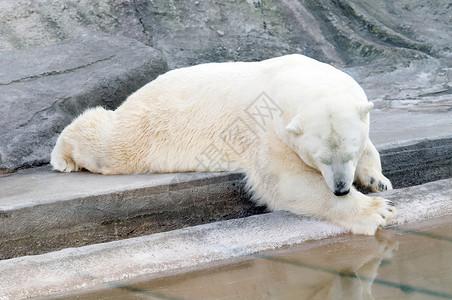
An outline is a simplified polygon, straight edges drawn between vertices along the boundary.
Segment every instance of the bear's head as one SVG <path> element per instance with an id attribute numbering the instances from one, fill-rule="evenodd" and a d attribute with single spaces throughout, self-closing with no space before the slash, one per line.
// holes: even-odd
<path id="1" fill-rule="evenodd" d="M 367 142 L 369 131 L 369 112 L 374 104 L 370 102 L 338 103 L 334 104 L 330 103 L 318 103 L 298 112 L 285 127 L 285 137 L 289 145 L 307 165 L 321 172 L 328 186 L 336 196 L 342 196 L 348 194 L 353 183 L 356 167 Z"/>

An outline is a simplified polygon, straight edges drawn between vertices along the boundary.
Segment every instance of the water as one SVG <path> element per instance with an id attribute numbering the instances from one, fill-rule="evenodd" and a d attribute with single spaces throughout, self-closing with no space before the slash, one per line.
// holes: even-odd
<path id="1" fill-rule="evenodd" d="M 155 278 L 143 278 L 139 281 L 109 283 L 102 289 L 84 291 L 74 294 L 54 297 L 58 299 L 373 299 L 452 299 L 452 215 L 413 224 L 380 230 L 376 236 L 344 235 L 268 252 L 263 252 L 236 260 L 212 264 L 201 269 L 171 274 L 162 274 Z"/>

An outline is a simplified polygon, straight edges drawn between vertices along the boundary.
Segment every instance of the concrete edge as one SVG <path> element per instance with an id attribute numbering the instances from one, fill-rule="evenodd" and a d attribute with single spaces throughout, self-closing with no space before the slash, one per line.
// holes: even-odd
<path id="1" fill-rule="evenodd" d="M 389 151 L 404 147 L 415 146 L 416 144 L 430 142 L 434 141 L 438 141 L 452 139 L 452 135 L 450 134 L 446 134 L 444 135 L 439 135 L 433 138 L 418 138 L 402 140 L 396 142 L 382 143 L 377 146 L 378 151 Z"/>
<path id="2" fill-rule="evenodd" d="M 0 260 L 19 256 L 40 254 L 65 248 L 128 238 L 212 222 L 227 219 L 240 218 L 262 212 L 266 209 L 257 207 L 249 200 L 244 187 L 242 174 L 226 173 L 222 174 L 176 174 L 182 180 L 175 182 L 171 180 L 162 185 L 135 188 L 94 196 L 90 195 L 67 200 L 55 201 L 0 213 Z"/>
<path id="3" fill-rule="evenodd" d="M 9 239 L 22 239 L 20 246 L 27 244 L 27 236 L 41 237 L 49 241 L 48 232 L 60 231 L 62 235 L 89 227 L 94 230 L 105 223 L 120 219 L 129 219 L 144 215 L 162 219 L 164 214 L 169 218 L 179 218 L 179 228 L 189 225 L 196 225 L 209 222 L 241 217 L 253 214 L 250 210 L 253 205 L 247 198 L 243 182 L 243 173 L 186 173 L 184 174 L 153 174 L 140 177 L 141 183 L 135 184 L 136 177 L 131 177 L 125 187 L 94 193 L 90 190 L 79 196 L 41 202 L 30 202 L 29 205 L 11 210 L 0 208 L 0 236 L 4 237 L 3 242 Z M 397 181 L 406 183 L 406 186 L 452 177 L 452 157 L 452 138 L 448 139 L 424 139 L 419 143 L 382 151 L 382 161 L 385 174 L 393 180 L 397 189 Z M 182 209 L 184 215 L 194 211 L 199 221 L 184 224 L 187 218 L 193 218 L 193 214 L 189 217 L 176 212 Z M 102 184 L 108 184 L 107 176 L 97 175 Z M 166 228 L 152 229 L 148 234 L 177 228 Z M 0 245 L 4 252 L 6 247 L 12 250 L 14 244 Z M 425 180 L 413 182 L 412 178 L 424 176 Z M 208 205 L 210 210 L 201 210 Z M 150 180 L 156 177 L 164 180 Z M 39 170 L 35 175 L 40 176 Z M 226 211 L 232 211 L 229 215 Z"/>
<path id="4" fill-rule="evenodd" d="M 51 205 L 55 203 L 59 203 L 76 200 L 82 200 L 95 197 L 107 197 L 122 193 L 145 190 L 150 195 L 159 194 L 165 192 L 181 190 L 193 187 L 197 187 L 230 181 L 243 179 L 243 174 L 231 172 L 205 172 L 203 173 L 194 172 L 190 173 L 176 173 L 154 174 L 124 175 L 102 175 L 89 173 L 89 175 L 100 176 L 105 178 L 131 176 L 160 176 L 159 180 L 152 180 L 152 177 L 147 183 L 130 184 L 126 186 L 112 187 L 106 185 L 106 189 L 99 191 L 93 191 L 91 190 L 70 195 L 48 195 L 46 199 L 38 201 L 23 203 L 18 203 L 13 206 L 3 205 L 0 206 L 0 213 L 7 214 L 18 210 L 36 207 L 42 205 Z M 47 166 L 35 168 L 36 169 L 49 170 L 51 166 Z M 66 174 L 52 171 L 62 176 L 75 174 L 77 173 Z M 9 174 L 4 177 L 16 175 L 19 174 Z M 38 171 L 35 175 L 40 175 Z M 100 183 L 105 185 L 105 182 Z M 29 169 L 25 171 L 31 171 Z"/>
<path id="5" fill-rule="evenodd" d="M 345 233 L 343 229 L 329 223 L 295 215 L 287 212 L 274 212 L 240 219 L 228 220 L 130 239 L 63 250 L 40 255 L 23 257 L 0 261 L 0 299 L 18 299 L 99 286 L 120 280 L 131 279 L 138 276 L 155 274 L 183 268 L 190 268 L 206 263 L 249 255 L 264 250 L 268 250 Z M 411 223 L 426 219 L 452 214 L 452 179 L 446 179 L 417 186 L 384 192 L 378 194 L 395 202 L 399 213 L 391 225 Z"/>

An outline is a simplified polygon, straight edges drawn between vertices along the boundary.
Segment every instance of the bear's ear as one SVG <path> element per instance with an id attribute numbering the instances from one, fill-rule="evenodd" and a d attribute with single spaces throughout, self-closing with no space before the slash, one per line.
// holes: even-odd
<path id="1" fill-rule="evenodd" d="M 369 103 L 361 104 L 358 107 L 358 111 L 361 118 L 362 119 L 364 119 L 373 107 L 374 105 L 375 104 L 371 102 L 367 102 Z"/>
<path id="2" fill-rule="evenodd" d="M 302 127 L 298 119 L 295 118 L 285 127 L 286 131 L 293 133 L 297 135 L 299 135 L 303 133 Z"/>

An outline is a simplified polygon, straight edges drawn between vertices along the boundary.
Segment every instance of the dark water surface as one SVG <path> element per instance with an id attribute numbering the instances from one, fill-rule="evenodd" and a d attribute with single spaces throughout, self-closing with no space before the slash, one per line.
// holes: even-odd
<path id="1" fill-rule="evenodd" d="M 343 235 L 338 237 L 297 245 L 274 251 L 264 252 L 236 260 L 210 265 L 203 269 L 153 278 L 144 278 L 139 282 L 118 282 L 106 284 L 104 289 L 91 290 L 58 297 L 58 299 L 373 299 L 452 299 L 452 215 L 415 224 L 380 230 L 376 236 Z"/>

